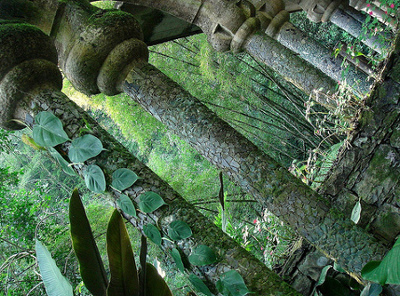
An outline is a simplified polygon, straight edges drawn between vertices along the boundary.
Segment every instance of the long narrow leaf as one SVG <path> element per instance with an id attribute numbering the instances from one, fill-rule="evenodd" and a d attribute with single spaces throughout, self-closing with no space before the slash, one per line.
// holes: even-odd
<path id="1" fill-rule="evenodd" d="M 113 213 L 108 225 L 107 232 L 107 253 L 108 253 L 111 276 L 110 284 L 107 289 L 107 296 L 135 296 L 139 295 L 139 286 L 138 275 L 132 249 L 127 231 L 125 225 L 121 216 L 116 209 Z"/>
<path id="2" fill-rule="evenodd" d="M 40 270 L 41 275 L 45 286 L 46 292 L 48 296 L 73 296 L 73 289 L 71 285 L 66 278 L 62 275 L 50 253 L 44 245 L 40 241 L 36 240 L 36 254 Z"/>
<path id="3" fill-rule="evenodd" d="M 88 290 L 95 296 L 105 296 L 108 283 L 107 277 L 101 257 L 93 236 L 92 231 L 77 189 L 75 189 L 71 197 L 70 202 L 69 214 L 72 240 L 74 250 L 79 262 L 81 276 Z"/>
<path id="4" fill-rule="evenodd" d="M 168 286 L 164 280 L 159 274 L 157 270 L 154 266 L 149 263 L 146 263 L 146 296 L 173 296 L 173 295 Z"/>
<path id="5" fill-rule="evenodd" d="M 141 244 L 140 257 L 140 261 L 141 271 L 139 275 L 140 291 L 140 295 L 142 296 L 146 296 L 146 276 L 147 272 L 146 268 L 147 248 L 147 240 L 145 236 L 143 234 L 141 237 Z"/>

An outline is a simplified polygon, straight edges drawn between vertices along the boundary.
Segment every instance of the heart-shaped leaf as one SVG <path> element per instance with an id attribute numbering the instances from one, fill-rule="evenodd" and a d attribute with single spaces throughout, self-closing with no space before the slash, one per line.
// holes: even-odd
<path id="1" fill-rule="evenodd" d="M 127 214 L 134 217 L 137 217 L 136 212 L 136 210 L 133 203 L 129 197 L 125 195 L 120 195 L 119 199 L 117 199 L 117 203 L 120 209 Z"/>
<path id="2" fill-rule="evenodd" d="M 95 165 L 89 165 L 83 173 L 85 181 L 87 188 L 96 193 L 101 193 L 105 191 L 106 186 L 105 177 L 103 172 L 99 166 Z"/>
<path id="3" fill-rule="evenodd" d="M 46 292 L 48 296 L 73 296 L 73 289 L 71 285 L 65 277 L 61 273 L 50 253 L 44 245 L 38 240 L 36 240 L 36 254 L 41 275 L 45 286 Z"/>
<path id="4" fill-rule="evenodd" d="M 129 237 L 123 219 L 117 210 L 115 210 L 110 219 L 107 230 L 107 252 L 109 261 L 111 277 L 109 285 L 107 289 L 107 296 L 125 296 L 138 295 L 139 291 L 139 280 L 133 253 L 131 246 Z"/>
<path id="5" fill-rule="evenodd" d="M 161 197 L 161 196 L 154 192 L 149 191 L 144 193 L 139 196 L 139 203 L 138 205 L 141 211 L 145 213 L 150 213 L 154 211 L 166 203 L 164 201 Z"/>
<path id="6" fill-rule="evenodd" d="M 198 291 L 206 295 L 207 296 L 212 296 L 212 294 L 209 289 L 200 278 L 199 278 L 195 275 L 194 274 L 190 274 L 188 278 L 189 280 L 195 288 Z"/>
<path id="7" fill-rule="evenodd" d="M 389 284 L 400 285 L 400 237 L 396 242 L 391 250 L 385 256 L 382 261 L 372 261 L 366 264 L 363 268 L 361 272 L 362 277 L 367 280 L 378 283 L 382 285 Z"/>
<path id="8" fill-rule="evenodd" d="M 151 224 L 148 224 L 143 226 L 143 231 L 147 237 L 157 245 L 161 245 L 162 238 L 160 233 L 156 226 L 155 226 Z"/>
<path id="9" fill-rule="evenodd" d="M 207 246 L 205 245 L 199 245 L 193 250 L 191 255 L 189 257 L 189 262 L 194 265 L 197 266 L 202 266 L 209 265 L 216 262 L 217 260 L 216 256 L 213 250 Z"/>
<path id="10" fill-rule="evenodd" d="M 184 267 L 181 256 L 179 252 L 176 248 L 172 248 L 174 249 L 171 249 L 170 253 L 176 264 L 179 270 L 183 273 L 184 273 Z"/>
<path id="11" fill-rule="evenodd" d="M 81 137 L 77 138 L 72 141 L 71 144 L 68 155 L 70 160 L 74 163 L 82 163 L 87 160 L 91 158 L 96 156 L 102 152 L 103 146 L 100 140 L 96 137 L 90 134 L 88 134 Z"/>
<path id="12" fill-rule="evenodd" d="M 35 117 L 35 121 L 36 123 L 33 128 L 33 138 L 36 143 L 41 146 L 46 147 L 53 147 L 57 145 L 65 142 L 69 140 L 68 136 L 63 129 L 61 121 L 53 114 L 46 111 L 38 113 Z"/>
<path id="13" fill-rule="evenodd" d="M 192 232 L 189 226 L 186 222 L 180 220 L 176 220 L 176 221 L 171 222 L 168 227 L 168 234 L 172 240 L 177 241 L 188 238 L 192 235 Z"/>
<path id="14" fill-rule="evenodd" d="M 62 169 L 65 173 L 71 176 L 75 176 L 77 175 L 73 169 L 69 164 L 60 154 L 57 150 L 52 147 L 49 147 L 48 150 L 52 157 L 58 162 Z"/>
<path id="15" fill-rule="evenodd" d="M 108 282 L 107 277 L 101 257 L 97 246 L 87 217 L 77 189 L 75 189 L 70 200 L 69 210 L 70 228 L 73 248 L 78 259 L 79 263 L 81 277 L 87 288 L 94 296 L 103 296 L 105 295 Z"/>
<path id="16" fill-rule="evenodd" d="M 137 181 L 138 177 L 134 172 L 130 170 L 125 168 L 120 168 L 122 169 L 118 169 L 113 173 L 112 178 L 112 186 L 118 190 L 122 191 L 131 186 Z"/>
<path id="17" fill-rule="evenodd" d="M 220 276 L 220 280 L 217 281 L 216 286 L 219 292 L 225 296 L 242 296 L 246 295 L 250 292 L 246 286 L 243 279 L 239 273 L 235 270 L 232 270 L 225 273 Z"/>

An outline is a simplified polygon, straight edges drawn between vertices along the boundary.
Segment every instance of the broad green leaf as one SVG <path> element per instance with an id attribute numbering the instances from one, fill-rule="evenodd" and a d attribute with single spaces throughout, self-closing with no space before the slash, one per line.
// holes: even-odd
<path id="1" fill-rule="evenodd" d="M 114 211 L 109 221 L 107 231 L 107 252 L 109 261 L 111 277 L 109 285 L 107 289 L 107 296 L 127 296 L 138 295 L 139 291 L 139 284 L 138 275 L 135 262 L 134 257 L 129 238 L 123 219 L 117 210 Z"/>
<path id="2" fill-rule="evenodd" d="M 52 157 L 58 162 L 62 169 L 65 173 L 71 176 L 75 176 L 77 175 L 71 166 L 69 166 L 69 164 L 60 154 L 57 150 L 51 147 L 49 147 L 48 150 Z"/>
<path id="3" fill-rule="evenodd" d="M 176 221 L 171 222 L 168 227 L 168 234 L 172 240 L 177 241 L 188 238 L 192 235 L 192 232 L 189 226 L 186 222 L 180 220 L 176 220 Z"/>
<path id="4" fill-rule="evenodd" d="M 176 264 L 179 270 L 183 273 L 184 273 L 184 266 L 182 261 L 181 256 L 179 252 L 176 248 L 172 248 L 174 249 L 171 249 L 170 253 Z"/>
<path id="5" fill-rule="evenodd" d="M 124 168 L 120 168 L 122 169 L 118 169 L 113 173 L 112 178 L 112 186 L 117 189 L 121 191 L 131 186 L 138 180 L 138 176 L 132 171 L 128 169 Z"/>
<path id="6" fill-rule="evenodd" d="M 108 282 L 107 277 L 101 257 L 97 246 L 87 217 L 77 189 L 75 189 L 71 197 L 69 207 L 70 230 L 71 234 L 73 248 L 77 257 L 79 262 L 80 272 L 82 278 L 88 290 L 95 296 L 103 296 L 105 295 Z"/>
<path id="7" fill-rule="evenodd" d="M 146 296 L 172 296 L 172 293 L 162 277 L 159 274 L 154 266 L 149 263 L 146 263 Z"/>
<path id="8" fill-rule="evenodd" d="M 368 283 L 368 284 L 362 291 L 360 295 L 361 296 L 379 296 L 383 289 L 381 285 L 375 283 L 373 284 Z"/>
<path id="9" fill-rule="evenodd" d="M 65 142 L 69 140 L 68 136 L 63 129 L 61 121 L 57 117 L 51 113 L 46 111 L 44 111 L 37 114 L 35 118 L 36 123 L 33 128 L 33 138 L 36 143 L 41 146 L 46 147 L 53 147 L 57 145 Z"/>
<path id="10" fill-rule="evenodd" d="M 190 274 L 188 280 L 189 278 L 189 280 L 195 288 L 198 291 L 206 295 L 207 296 L 212 296 L 212 294 L 209 289 L 200 278 L 193 274 Z"/>
<path id="11" fill-rule="evenodd" d="M 129 197 L 125 195 L 119 195 L 121 196 L 117 199 L 117 203 L 120 209 L 127 214 L 134 217 L 137 217 L 136 212 L 136 210 L 133 203 Z"/>
<path id="12" fill-rule="evenodd" d="M 85 181 L 87 188 L 96 193 L 101 193 L 105 191 L 106 187 L 106 183 L 104 174 L 101 168 L 96 165 L 89 165 L 83 173 Z"/>
<path id="13" fill-rule="evenodd" d="M 372 261 L 366 264 L 363 268 L 361 272 L 362 277 L 365 279 L 382 285 L 389 284 L 400 285 L 400 237 L 396 242 L 391 250 L 385 256 L 382 261 Z"/>
<path id="14" fill-rule="evenodd" d="M 71 144 L 68 154 L 70 160 L 74 163 L 81 163 L 100 154 L 103 150 L 103 146 L 100 140 L 96 137 L 90 134 L 88 134 L 81 137 L 74 139 Z"/>
<path id="15" fill-rule="evenodd" d="M 162 238 L 160 233 L 156 226 L 155 226 L 151 224 L 148 224 L 143 226 L 143 230 L 145 234 L 151 241 L 157 245 L 161 245 Z"/>
<path id="16" fill-rule="evenodd" d="M 220 276 L 220 280 L 217 281 L 216 286 L 219 292 L 225 296 L 242 296 L 246 295 L 251 292 L 247 289 L 247 288 L 242 277 L 241 276 L 237 271 L 233 270 L 232 270 L 225 273 Z"/>
<path id="17" fill-rule="evenodd" d="M 316 286 L 322 285 L 325 282 L 328 270 L 333 266 L 330 265 L 328 265 L 324 267 L 321 272 L 318 282 L 317 281 Z"/>
<path id="18" fill-rule="evenodd" d="M 41 276 L 45 286 L 46 292 L 48 296 L 73 296 L 73 289 L 71 285 L 65 277 L 61 273 L 50 253 L 44 245 L 38 240 L 36 240 L 36 254 L 40 271 Z"/>
<path id="19" fill-rule="evenodd" d="M 217 260 L 216 256 L 213 250 L 207 246 L 205 245 L 199 245 L 194 249 L 192 253 L 189 257 L 189 262 L 194 265 L 197 266 L 202 266 L 211 264 L 216 262 Z"/>
<path id="20" fill-rule="evenodd" d="M 351 220 L 356 224 L 358 223 L 360 219 L 361 211 L 362 210 L 360 201 L 358 201 L 354 207 L 351 214 Z"/>
<path id="21" fill-rule="evenodd" d="M 156 193 L 150 191 L 144 193 L 139 196 L 139 203 L 138 205 L 141 211 L 145 213 L 150 213 L 154 211 L 160 207 L 165 204 L 164 200 Z"/>

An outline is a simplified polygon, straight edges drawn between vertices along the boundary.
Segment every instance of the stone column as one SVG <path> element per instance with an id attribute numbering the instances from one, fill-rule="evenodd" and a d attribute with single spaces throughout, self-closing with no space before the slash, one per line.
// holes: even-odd
<path id="1" fill-rule="evenodd" d="M 349 5 L 359 11 L 363 11 L 376 18 L 381 22 L 389 26 L 393 29 L 397 29 L 397 21 L 394 17 L 390 16 L 387 12 L 388 9 L 384 10 L 372 3 L 373 4 L 367 3 L 367 1 L 365 0 L 350 0 Z"/>
<path id="2" fill-rule="evenodd" d="M 186 1 L 166 0 L 167 1 L 155 0 L 149 2 L 145 0 L 128 0 L 127 2 L 134 4 L 147 6 L 162 10 L 173 15 L 181 18 L 200 27 L 207 36 L 209 42 L 216 51 L 227 51 L 238 52 L 244 49 L 250 54 L 276 71 L 289 81 L 308 94 L 312 94 L 314 89 L 323 88 L 325 92 L 333 93 L 336 89 L 337 81 L 333 80 L 293 52 L 272 39 L 267 35 L 257 32 L 262 27 L 266 28 L 265 22 L 269 23 L 270 19 L 257 12 L 253 4 L 246 0 L 235 1 L 219 0 L 208 0 L 203 2 L 192 0 L 186 3 Z M 268 48 L 273 51 L 265 54 L 272 55 L 274 59 L 265 58 L 264 53 L 259 51 L 260 47 L 256 46 L 260 41 L 273 44 L 272 46 L 265 44 L 264 48 Z M 277 13 L 284 8 L 280 1 L 272 11 Z M 248 42 L 250 37 L 260 34 L 261 38 L 255 37 L 257 42 Z M 307 77 L 299 74 L 304 72 L 310 73 Z M 296 65 L 297 67 L 292 67 L 289 65 Z M 255 48 L 250 48 L 253 44 Z"/>
<path id="3" fill-rule="evenodd" d="M 75 172 L 82 177 L 87 165 L 98 165 L 104 173 L 108 184 L 111 180 L 112 173 L 119 168 L 129 168 L 139 176 L 139 180 L 121 193 L 108 185 L 104 193 L 115 207 L 120 194 L 128 195 L 137 206 L 139 194 L 149 191 L 157 192 L 167 204 L 150 214 L 137 212 L 137 219 L 121 212 L 129 221 L 143 233 L 143 226 L 149 223 L 157 225 L 163 236 L 167 236 L 169 223 L 179 219 L 190 225 L 193 234 L 190 238 L 174 243 L 168 240 L 163 240 L 160 246 L 167 255 L 175 246 L 185 259 L 196 246 L 203 244 L 213 249 L 220 260 L 216 263 L 202 267 L 197 267 L 185 262 L 185 274 L 195 273 L 203 279 L 213 293 L 217 294 L 216 283 L 222 273 L 231 270 L 237 270 L 243 278 L 249 290 L 257 295 L 282 296 L 299 294 L 251 254 L 242 248 L 219 228 L 188 203 L 164 181 L 132 155 L 128 150 L 105 131 L 84 111 L 60 92 L 62 85 L 62 77 L 57 65 L 57 56 L 56 51 L 49 37 L 31 25 L 11 24 L 9 25 L 0 25 L 0 92 L 0 126 L 9 129 L 22 129 L 25 124 L 32 127 L 35 115 L 42 111 L 51 112 L 62 121 L 64 129 L 71 140 L 80 137 L 80 130 L 90 126 L 91 133 L 102 141 L 104 149 L 98 156 L 83 163 L 71 165 Z M 55 147 L 67 156 L 70 144 L 66 143 Z"/>
<path id="4" fill-rule="evenodd" d="M 348 65 L 346 69 L 343 68 L 343 58 L 339 56 L 334 58 L 333 54 L 333 50 L 325 47 L 289 22 L 289 12 L 282 10 L 276 13 L 269 2 L 262 1 L 257 7 L 258 12 L 267 20 L 263 23 L 267 23 L 265 30 L 266 34 L 275 39 L 280 43 L 297 54 L 302 58 L 316 67 L 331 78 L 338 82 L 344 81 L 358 93 L 365 93 L 369 91 L 370 83 L 366 74 L 358 70 L 353 64 Z M 313 13 L 315 10 L 310 11 L 309 15 L 314 20 L 325 17 L 328 18 L 331 16 L 327 12 L 335 9 L 336 5 L 329 5 L 324 14 L 318 14 Z M 280 7 L 284 6 L 283 1 Z M 273 5 L 276 6 L 276 0 Z"/>
<path id="5" fill-rule="evenodd" d="M 331 14 L 330 21 L 356 38 L 360 37 L 362 30 L 363 24 L 354 18 L 350 15 L 346 13 L 346 10 L 338 9 Z M 379 33 L 369 37 L 362 38 L 361 41 L 366 45 L 375 51 L 381 54 L 386 54 L 390 47 L 388 40 L 387 42 L 388 37 Z"/>
<path id="6" fill-rule="evenodd" d="M 343 9 L 339 7 L 343 4 L 343 1 L 319 0 L 300 0 L 297 4 L 305 11 L 306 11 L 309 19 L 314 22 L 325 22 L 330 21 L 356 38 L 358 38 L 362 32 L 362 22 L 346 13 L 347 8 Z M 378 34 L 370 37 L 366 36 L 362 39 L 363 43 L 380 53 L 389 45 L 383 41 L 385 36 L 381 36 Z"/>

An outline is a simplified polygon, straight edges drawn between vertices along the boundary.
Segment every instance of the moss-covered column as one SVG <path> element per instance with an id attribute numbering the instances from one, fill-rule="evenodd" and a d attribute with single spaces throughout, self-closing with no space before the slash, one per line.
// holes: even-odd
<path id="1" fill-rule="evenodd" d="M 344 10 L 339 7 L 343 4 L 343 1 L 319 0 L 299 0 L 294 2 L 301 7 L 306 12 L 309 19 L 314 22 L 325 22 L 329 21 L 333 23 L 353 36 L 357 38 L 361 35 L 362 31 L 362 24 L 356 19 L 345 13 L 346 7 Z M 380 53 L 385 47 L 385 42 L 377 42 L 379 34 L 371 37 L 365 36 L 362 40 L 362 42 L 376 51 Z"/>
<path id="2" fill-rule="evenodd" d="M 129 168 L 141 178 L 127 189 L 120 192 L 107 185 L 105 193 L 114 205 L 121 194 L 129 196 L 136 205 L 139 195 L 148 191 L 156 192 L 161 196 L 166 204 L 151 214 L 137 213 L 137 218 L 123 214 L 132 224 L 142 231 L 144 225 L 149 223 L 157 225 L 163 235 L 168 236 L 168 225 L 175 220 L 181 220 L 190 225 L 193 235 L 174 244 L 167 240 L 162 240 L 161 247 L 167 255 L 174 246 L 179 249 L 185 259 L 197 245 L 205 244 L 214 250 L 218 257 L 219 262 L 202 267 L 196 267 L 186 262 L 185 273 L 194 272 L 204 280 L 212 292 L 217 294 L 215 285 L 221 274 L 229 270 L 237 270 L 243 277 L 249 289 L 257 295 L 298 295 L 294 290 L 252 255 L 245 250 L 189 204 L 163 180 L 129 153 L 127 149 L 113 138 L 81 109 L 61 92 L 62 78 L 57 66 L 56 52 L 48 37 L 39 30 L 29 25 L 0 25 L 0 107 L 0 126 L 10 129 L 22 128 L 21 122 L 31 127 L 35 116 L 42 111 L 51 112 L 60 119 L 69 138 L 73 140 L 81 136 L 81 131 L 89 129 L 92 134 L 101 140 L 104 149 L 99 155 L 83 163 L 71 166 L 81 177 L 88 165 L 98 165 L 104 173 L 108 185 L 110 184 L 112 173 L 118 168 Z M 55 147 L 67 155 L 70 146 L 68 142 Z"/>
<path id="3" fill-rule="evenodd" d="M 273 17 L 283 8 L 281 1 L 275 1 L 272 10 L 267 12 L 272 13 L 272 17 L 257 11 L 253 4 L 246 0 L 237 1 L 217 0 L 198 1 L 170 0 L 166 1 L 154 0 L 150 1 L 140 0 L 128 0 L 129 3 L 142 5 L 163 10 L 168 13 L 181 18 L 200 27 L 207 36 L 209 42 L 216 51 L 227 51 L 238 52 L 243 50 L 247 50 L 249 54 L 279 73 L 287 80 L 293 83 L 300 89 L 308 94 L 312 94 L 314 89 L 321 85 L 326 92 L 334 92 L 337 83 L 319 70 L 292 51 L 288 49 L 264 34 L 260 33 L 264 37 L 256 38 L 258 42 L 250 42 L 250 47 L 254 45 L 254 48 L 249 48 L 249 41 L 256 32 L 263 28 L 265 30 Z M 262 41 L 273 45 L 265 44 L 262 49 L 267 49 L 271 52 L 266 53 L 259 51 L 260 47 L 258 43 Z M 313 74 L 306 77 L 299 74 L 304 72 Z M 265 55 L 273 56 L 273 61 L 269 58 L 265 58 Z M 189 13 L 188 7 L 194 10 Z M 315 88 L 310 86 L 315 84 Z"/>
<path id="4" fill-rule="evenodd" d="M 275 161 L 266 155 L 253 144 L 213 113 L 209 109 L 154 67 L 146 63 L 136 64 L 130 72 L 123 85 L 124 91 L 128 94 L 146 110 L 190 144 L 215 166 L 224 171 L 233 181 L 295 230 L 314 245 L 349 271 L 359 273 L 363 265 L 374 258 L 380 258 L 385 252 L 386 248 L 363 230 L 352 223 L 349 218 L 341 215 L 339 210 L 332 209 L 329 202 L 292 175 Z"/>
<path id="5" fill-rule="evenodd" d="M 377 6 L 373 3 L 369 3 L 369 1 L 363 0 L 350 0 L 349 5 L 359 11 L 363 11 L 376 18 L 381 22 L 389 26 L 393 29 L 397 29 L 397 20 L 393 17 L 387 14 L 388 9 L 384 10 Z"/>
<path id="6" fill-rule="evenodd" d="M 354 18 L 350 15 L 346 13 L 346 10 L 338 9 L 332 13 L 329 20 L 336 25 L 350 34 L 356 38 L 360 38 L 361 36 L 361 41 L 366 45 L 375 51 L 381 54 L 386 54 L 390 47 L 389 43 L 386 39 L 387 36 L 384 36 L 379 33 L 371 36 L 362 36 L 362 28 L 363 24 Z"/>
<path id="7" fill-rule="evenodd" d="M 277 40 L 278 42 L 297 54 L 303 59 L 317 68 L 322 72 L 337 82 L 345 82 L 353 88 L 355 92 L 364 93 L 368 92 L 370 85 L 368 77 L 365 73 L 360 71 L 352 64 L 347 65 L 345 69 L 343 65 L 343 58 L 340 56 L 333 56 L 333 50 L 324 46 L 304 32 L 299 29 L 289 22 L 289 13 L 283 9 L 277 13 L 274 11 L 278 1 L 273 2 L 273 6 L 269 1 L 262 1 L 257 7 L 261 19 L 265 19 L 266 26 L 265 33 L 269 36 Z M 333 3 L 324 9 L 318 7 L 308 10 L 309 17 L 313 20 L 320 20 L 324 18 L 329 19 L 334 9 L 339 4 Z M 316 5 L 315 1 L 311 1 L 312 6 Z M 280 7 L 285 7 L 282 0 L 281 3 Z"/>

